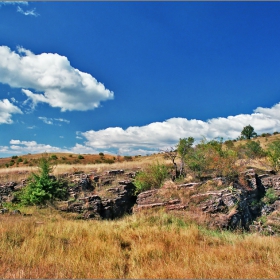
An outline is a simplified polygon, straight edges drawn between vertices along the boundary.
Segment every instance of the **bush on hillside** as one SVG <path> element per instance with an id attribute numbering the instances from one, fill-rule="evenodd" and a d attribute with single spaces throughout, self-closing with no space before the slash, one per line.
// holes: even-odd
<path id="1" fill-rule="evenodd" d="M 269 145 L 266 152 L 267 154 L 267 156 L 274 170 L 278 172 L 280 169 L 280 140 L 276 140 L 269 144 Z"/>
<path id="2" fill-rule="evenodd" d="M 127 161 L 132 161 L 133 160 L 132 156 L 124 156 L 124 160 Z"/>
<path id="3" fill-rule="evenodd" d="M 195 147 L 190 149 L 186 157 L 186 164 L 188 169 L 200 180 L 204 177 L 212 176 L 217 177 L 221 176 L 230 179 L 236 176 L 239 171 L 239 167 L 235 165 L 237 159 L 237 155 L 236 151 L 228 148 L 224 149 L 222 143 L 222 139 L 218 140 L 212 140 L 208 142 L 204 139 Z"/>
<path id="4" fill-rule="evenodd" d="M 151 164 L 147 167 L 145 171 L 141 171 L 136 175 L 134 183 L 135 183 L 136 188 L 136 192 L 139 193 L 148 190 L 161 187 L 164 181 L 169 175 L 167 167 L 163 164 L 159 164 L 157 161 L 157 163 Z"/>
<path id="5" fill-rule="evenodd" d="M 51 201 L 57 198 L 65 198 L 67 192 L 65 187 L 62 181 L 57 180 L 53 176 L 49 176 L 52 171 L 52 167 L 50 161 L 46 157 L 42 157 L 40 160 L 38 165 L 39 171 L 38 173 L 32 173 L 28 179 L 28 183 L 26 187 L 21 192 L 18 197 L 23 205 L 39 205 L 44 204 L 48 201 Z"/>
<path id="6" fill-rule="evenodd" d="M 261 146 L 259 141 L 253 141 L 249 140 L 245 145 L 245 152 L 246 156 L 253 159 L 256 158 L 265 156 L 265 153 Z"/>
<path id="7" fill-rule="evenodd" d="M 57 160 L 59 158 L 54 154 L 52 155 L 51 155 L 50 159 L 53 160 Z"/>

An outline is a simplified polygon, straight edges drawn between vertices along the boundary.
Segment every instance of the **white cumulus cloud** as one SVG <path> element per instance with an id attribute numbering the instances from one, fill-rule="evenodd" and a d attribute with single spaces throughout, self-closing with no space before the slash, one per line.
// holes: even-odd
<path id="1" fill-rule="evenodd" d="M 143 126 L 132 126 L 125 129 L 118 127 L 110 127 L 103 130 L 96 131 L 92 130 L 81 133 L 79 133 L 86 138 L 85 146 L 94 147 L 97 149 L 110 149 L 122 154 L 145 154 L 145 151 L 151 153 L 163 150 L 178 143 L 179 138 L 194 137 L 197 141 L 205 137 L 208 139 L 213 139 L 221 136 L 224 140 L 237 138 L 240 134 L 243 128 L 248 125 L 252 125 L 257 133 L 280 131 L 280 102 L 271 108 L 265 108 L 259 107 L 251 114 L 241 114 L 234 116 L 230 116 L 226 118 L 214 118 L 207 121 L 203 121 L 194 119 L 189 120 L 185 118 L 172 118 L 162 122 L 156 122 Z"/>
<path id="2" fill-rule="evenodd" d="M 22 114 L 22 112 L 18 107 L 13 104 L 7 99 L 2 99 L 4 100 L 0 100 L 0 124 L 9 124 L 13 123 L 12 118 L 11 120 L 12 114 Z"/>
<path id="3" fill-rule="evenodd" d="M 72 67 L 67 57 L 54 53 L 43 53 L 37 55 L 19 46 L 16 53 L 6 46 L 0 46 L 0 82 L 16 88 L 21 88 L 23 93 L 27 96 L 28 100 L 32 102 L 33 109 L 40 102 L 46 103 L 53 107 L 57 107 L 64 111 L 85 111 L 99 107 L 100 102 L 113 99 L 114 93 L 106 88 L 103 84 L 99 82 L 92 76 Z"/>
<path id="4" fill-rule="evenodd" d="M 10 142 L 10 146 L 0 146 L 0 151 L 4 153 L 23 154 L 31 153 L 36 154 L 36 153 L 53 152 L 70 152 L 66 149 L 64 149 L 46 144 L 42 144 L 38 143 L 35 141 L 26 141 L 16 140 L 12 139 Z"/>
<path id="5" fill-rule="evenodd" d="M 73 153 L 82 154 L 84 153 L 95 154 L 99 152 L 94 148 L 78 144 L 77 143 L 74 147 L 68 148 L 64 148 L 53 146 L 52 146 L 48 144 L 37 143 L 37 141 L 24 141 L 16 139 L 12 139 L 9 143 L 11 145 L 4 146 L 0 146 L 0 153 L 9 156 L 13 155 L 26 154 L 30 153 L 32 154 L 48 152 L 46 153 L 56 152 Z M 64 136 L 60 136 L 61 139 Z"/>
<path id="6" fill-rule="evenodd" d="M 222 136 L 224 140 L 237 138 L 241 133 L 242 129 L 249 124 L 253 126 L 255 130 L 258 134 L 265 132 L 272 133 L 276 131 L 280 131 L 280 113 L 279 115 L 280 102 L 270 108 L 257 107 L 252 114 L 241 114 L 224 118 L 215 118 L 205 121 L 194 119 L 189 120 L 185 118 L 171 118 L 163 122 L 156 122 L 143 126 L 132 126 L 125 129 L 118 127 L 111 127 L 97 131 L 91 130 L 84 132 L 76 132 L 76 138 L 80 139 L 84 138 L 86 142 L 67 148 L 54 147 L 50 145 L 37 143 L 36 141 L 32 141 L 10 140 L 10 146 L 0 146 L 0 152 L 3 154 L 53 152 L 88 153 L 95 154 L 102 151 L 108 153 L 126 155 L 142 155 L 154 153 L 173 147 L 177 144 L 180 138 L 194 137 L 197 142 L 204 137 L 209 140 Z M 46 118 L 45 121 L 52 121 L 65 122 L 65 119 Z"/>

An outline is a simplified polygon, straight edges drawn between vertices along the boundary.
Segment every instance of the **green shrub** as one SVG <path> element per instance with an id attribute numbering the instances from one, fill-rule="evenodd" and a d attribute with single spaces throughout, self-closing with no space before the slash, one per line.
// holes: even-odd
<path id="1" fill-rule="evenodd" d="M 155 164 L 151 164 L 147 167 L 145 171 L 141 171 L 136 175 L 135 180 L 135 184 L 137 193 L 156 188 L 160 188 L 162 185 L 164 181 L 168 176 L 168 172 L 167 167 L 163 164 L 159 164 L 158 162 Z"/>
<path id="2" fill-rule="evenodd" d="M 100 152 L 99 155 L 99 156 L 104 157 L 104 153 Z"/>
<path id="3" fill-rule="evenodd" d="M 17 159 L 19 157 L 17 156 L 12 156 L 12 159 Z"/>
<path id="4" fill-rule="evenodd" d="M 28 179 L 28 183 L 26 187 L 21 192 L 18 197 L 23 205 L 38 205 L 46 203 L 46 201 L 50 201 L 56 198 L 64 198 L 67 192 L 63 182 L 55 179 L 54 177 L 50 176 L 50 172 L 52 171 L 52 167 L 50 161 L 44 157 L 40 161 L 38 166 L 39 170 L 38 174 L 32 173 Z"/>
<path id="5" fill-rule="evenodd" d="M 115 162 L 113 159 L 104 159 L 104 163 L 106 163 L 111 164 Z"/>
<path id="6" fill-rule="evenodd" d="M 208 166 L 208 160 L 206 155 L 204 151 L 201 146 L 197 145 L 197 147 L 196 147 L 190 151 L 188 155 L 186 160 L 188 168 L 194 173 L 196 177 L 201 178 L 203 173 L 207 170 Z"/>
<path id="7" fill-rule="evenodd" d="M 133 160 L 132 156 L 124 156 L 124 160 L 128 161 L 132 161 Z"/>
<path id="8" fill-rule="evenodd" d="M 265 196 L 263 199 L 264 202 L 269 204 L 273 204 L 278 198 L 278 196 L 276 194 L 274 189 L 270 188 L 266 191 Z"/>
<path id="9" fill-rule="evenodd" d="M 20 156 L 17 160 L 17 163 L 23 162 L 23 160 Z"/>
<path id="10" fill-rule="evenodd" d="M 266 152 L 267 154 L 267 156 L 272 166 L 275 170 L 275 171 L 279 171 L 280 167 L 280 140 L 276 140 L 269 144 L 269 145 Z"/>
<path id="11" fill-rule="evenodd" d="M 52 155 L 51 155 L 50 159 L 53 160 L 57 160 L 59 158 L 54 154 Z"/>
<path id="12" fill-rule="evenodd" d="M 259 141 L 253 141 L 249 140 L 245 145 L 245 153 L 247 157 L 254 159 L 255 158 L 262 157 L 266 154 L 265 153 L 261 146 Z"/>
<path id="13" fill-rule="evenodd" d="M 84 156 L 80 155 L 79 154 L 78 159 L 84 159 Z"/>
<path id="14" fill-rule="evenodd" d="M 234 141 L 232 140 L 226 140 L 224 143 L 227 148 L 230 149 L 234 148 Z"/>
<path id="15" fill-rule="evenodd" d="M 237 155 L 236 151 L 228 148 L 223 149 L 222 139 L 218 140 L 212 140 L 208 142 L 204 139 L 195 147 L 190 148 L 186 156 L 186 163 L 187 169 L 193 173 L 199 180 L 201 180 L 206 177 L 221 177 L 219 176 L 225 177 L 229 179 L 234 179 L 238 172 L 239 172 L 239 168 L 235 164 L 237 159 Z"/>

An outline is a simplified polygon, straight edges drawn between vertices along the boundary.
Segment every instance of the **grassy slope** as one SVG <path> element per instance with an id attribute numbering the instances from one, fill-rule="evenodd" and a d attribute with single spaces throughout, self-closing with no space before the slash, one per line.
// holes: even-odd
<path id="1" fill-rule="evenodd" d="M 178 217 L 161 212 L 153 213 L 143 213 L 125 217 L 116 221 L 86 221 L 70 220 L 63 217 L 55 211 L 50 209 L 28 209 L 34 213 L 32 217 L 12 217 L 4 215 L 0 217 L 0 253 L 1 257 L 0 274 L 3 278 L 123 278 L 131 279 L 152 278 L 160 279 L 175 278 L 231 279 L 260 278 L 280 278 L 280 263 L 280 238 L 239 234 L 224 232 L 209 231 L 199 227 L 185 217 Z"/>

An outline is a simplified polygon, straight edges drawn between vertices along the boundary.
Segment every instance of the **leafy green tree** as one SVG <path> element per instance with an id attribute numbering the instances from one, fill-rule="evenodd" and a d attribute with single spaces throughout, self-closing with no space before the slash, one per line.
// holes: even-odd
<path id="1" fill-rule="evenodd" d="M 185 165 L 186 157 L 189 152 L 191 149 L 194 142 L 194 138 L 192 137 L 187 137 L 189 138 L 185 138 L 181 139 L 181 137 L 177 146 L 177 151 L 180 157 L 181 161 L 180 172 L 180 176 L 185 176 Z"/>
<path id="2" fill-rule="evenodd" d="M 253 127 L 249 124 L 249 125 L 244 127 L 241 133 L 241 138 L 247 139 L 251 139 L 253 137 L 257 136 L 257 133 L 255 132 Z"/>
<path id="3" fill-rule="evenodd" d="M 64 198 L 67 192 L 63 182 L 58 180 L 53 176 L 49 176 L 53 169 L 50 162 L 46 157 L 42 157 L 40 160 L 38 165 L 39 171 L 38 173 L 32 173 L 28 179 L 28 183 L 19 196 L 19 198 L 24 205 L 38 205 L 46 203 L 46 201 L 50 201 L 56 198 Z"/>
<path id="4" fill-rule="evenodd" d="M 269 144 L 269 145 L 266 152 L 267 154 L 267 156 L 274 170 L 278 172 L 280 168 L 280 140 L 276 140 Z"/>

